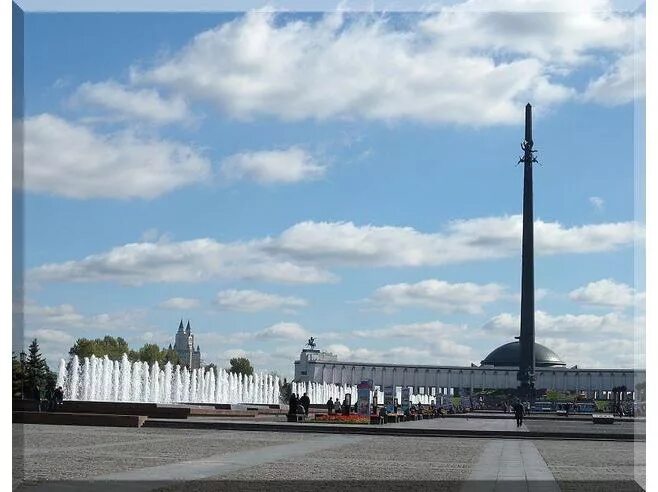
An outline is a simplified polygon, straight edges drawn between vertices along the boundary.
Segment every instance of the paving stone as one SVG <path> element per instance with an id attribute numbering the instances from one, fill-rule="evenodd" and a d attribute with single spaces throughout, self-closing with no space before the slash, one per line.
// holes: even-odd
<path id="1" fill-rule="evenodd" d="M 150 428 L 132 429 L 14 424 L 14 472 L 19 477 L 24 466 L 26 479 L 45 481 L 45 490 L 56 490 L 54 480 L 77 480 L 105 475 L 121 476 L 122 472 L 133 470 L 139 476 L 147 477 L 157 475 L 158 467 L 189 463 L 200 472 L 196 478 L 191 472 L 185 481 L 166 486 L 186 490 L 242 490 L 236 484 L 249 484 L 279 491 L 279 485 L 294 481 L 296 492 L 325 486 L 342 482 L 348 489 L 358 481 L 360 489 L 407 490 L 410 482 L 431 484 L 430 488 L 440 490 L 461 490 L 461 482 L 473 474 L 474 467 L 494 441 L 498 441 L 495 476 L 489 484 L 492 491 L 503 482 L 527 491 L 548 492 L 545 474 L 547 468 L 563 490 L 606 490 L 607 484 L 613 483 L 611 490 L 641 490 L 632 486 L 634 476 L 642 483 L 646 474 L 644 443 L 597 441 L 498 440 L 473 438 L 348 435 L 305 433 Z M 132 482 L 119 485 L 123 492 L 158 489 L 162 484 Z M 436 419 L 413 424 L 429 426 L 450 425 Z M 490 424 L 462 419 L 458 426 Z M 542 468 L 535 459 L 525 459 L 532 454 L 532 448 L 544 463 Z M 317 443 L 332 441 L 334 436 L 348 440 L 327 445 Z M 248 456 L 260 456 L 258 463 L 253 465 Z M 110 491 L 116 489 L 118 482 L 108 482 Z M 480 475 L 480 481 L 493 477 L 487 473 Z M 513 452 L 513 442 L 520 442 L 518 450 Z M 223 466 L 224 461 L 234 463 L 234 467 Z M 100 483 L 94 489 L 105 490 Z"/>

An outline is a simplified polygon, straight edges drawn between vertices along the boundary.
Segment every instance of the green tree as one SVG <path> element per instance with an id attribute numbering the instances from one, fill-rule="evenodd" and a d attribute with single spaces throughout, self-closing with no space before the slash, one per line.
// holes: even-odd
<path id="1" fill-rule="evenodd" d="M 146 343 L 140 348 L 138 352 L 139 360 L 146 362 L 150 365 L 157 361 L 160 365 L 161 361 L 161 351 L 160 347 L 156 344 L 150 344 Z"/>
<path id="2" fill-rule="evenodd" d="M 80 358 L 89 357 L 92 355 L 95 355 L 95 345 L 94 341 L 86 338 L 80 338 L 76 340 L 74 345 L 70 348 L 69 353 L 72 356 L 76 355 Z"/>
<path id="3" fill-rule="evenodd" d="M 102 355 L 108 355 L 109 358 L 115 360 L 119 360 L 123 354 L 128 352 L 129 348 L 127 342 L 121 337 L 114 338 L 114 337 L 107 335 L 100 341 L 100 345 L 106 353 Z"/>
<path id="4" fill-rule="evenodd" d="M 546 398 L 550 401 L 557 401 L 559 398 L 560 400 L 560 395 L 558 391 L 554 390 L 548 390 L 546 393 Z"/>
<path id="5" fill-rule="evenodd" d="M 35 337 L 28 348 L 28 355 L 24 366 L 25 370 L 25 392 L 32 392 L 31 396 L 36 397 L 36 390 L 43 394 L 47 390 L 46 386 L 52 384 L 52 378 L 47 364 L 40 351 L 37 339 Z"/>
<path id="6" fill-rule="evenodd" d="M 179 354 L 172 348 L 163 349 L 163 348 L 160 355 L 160 361 L 163 365 L 169 362 L 173 365 L 182 365 Z"/>
<path id="7" fill-rule="evenodd" d="M 127 353 L 128 358 L 130 362 L 135 362 L 140 361 L 139 352 L 132 349 L 130 349 Z"/>
<path id="8" fill-rule="evenodd" d="M 210 363 L 205 365 L 204 364 L 204 368 L 209 371 L 210 370 L 214 371 L 216 377 L 217 375 L 217 367 L 214 363 Z"/>
<path id="9" fill-rule="evenodd" d="M 130 352 L 127 342 L 121 337 L 114 337 L 107 335 L 103 338 L 90 339 L 84 338 L 77 339 L 75 343 L 68 352 L 71 356 L 76 355 L 80 358 L 89 357 L 94 354 L 97 357 L 103 357 L 107 355 L 111 360 L 120 360 L 123 354 Z"/>
<path id="10" fill-rule="evenodd" d="M 254 371 L 249 359 L 243 357 L 234 358 L 230 359 L 230 366 L 228 369 L 229 372 L 236 373 L 241 373 L 247 375 L 252 375 Z"/>
<path id="11" fill-rule="evenodd" d="M 12 398 L 17 399 L 25 398 L 25 392 L 27 389 L 25 386 L 25 373 L 24 369 L 25 359 L 25 354 L 23 351 L 18 357 L 15 352 L 12 352 Z"/>

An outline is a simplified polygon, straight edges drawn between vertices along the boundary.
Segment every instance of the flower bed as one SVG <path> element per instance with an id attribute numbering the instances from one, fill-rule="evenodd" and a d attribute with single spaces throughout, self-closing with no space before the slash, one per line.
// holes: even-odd
<path id="1" fill-rule="evenodd" d="M 311 422 L 320 423 L 331 423 L 354 424 L 370 424 L 370 417 L 362 415 L 355 414 L 345 415 L 333 415 L 323 414 L 321 415 L 317 415 L 315 419 Z"/>

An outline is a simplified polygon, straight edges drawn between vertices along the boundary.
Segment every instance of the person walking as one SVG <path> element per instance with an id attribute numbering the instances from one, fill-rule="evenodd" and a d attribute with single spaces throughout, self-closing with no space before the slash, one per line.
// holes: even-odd
<path id="1" fill-rule="evenodd" d="M 288 413 L 292 415 L 296 414 L 296 410 L 298 402 L 296 395 L 292 393 L 289 400 L 289 411 Z"/>
<path id="2" fill-rule="evenodd" d="M 331 397 L 330 397 L 326 404 L 328 414 L 330 415 L 333 414 L 334 406 L 333 398 Z"/>
<path id="3" fill-rule="evenodd" d="M 517 427 L 521 427 L 523 423 L 523 419 L 524 409 L 523 405 L 518 401 L 516 401 L 513 406 L 517 424 Z"/>
<path id="4" fill-rule="evenodd" d="M 36 400 L 37 405 L 37 409 L 40 413 L 42 411 L 41 398 L 41 390 L 38 384 L 39 383 L 34 383 L 32 390 L 32 395 L 34 400 Z"/>
<path id="5" fill-rule="evenodd" d="M 63 390 L 61 386 L 60 386 L 55 389 L 54 394 L 54 409 L 57 410 L 63 403 L 63 398 L 64 394 Z"/>
<path id="6" fill-rule="evenodd" d="M 337 415 L 340 414 L 341 414 L 341 406 L 339 398 L 338 397 L 335 399 L 334 406 L 334 410 Z"/>
<path id="7" fill-rule="evenodd" d="M 300 399 L 300 403 L 304 409 L 304 414 L 308 416 L 308 412 L 310 404 L 310 399 L 307 394 L 308 393 L 304 393 L 304 394 Z"/>

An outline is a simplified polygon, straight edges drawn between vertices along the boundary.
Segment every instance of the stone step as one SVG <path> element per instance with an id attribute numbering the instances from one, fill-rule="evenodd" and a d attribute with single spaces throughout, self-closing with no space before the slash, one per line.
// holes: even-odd
<path id="1" fill-rule="evenodd" d="M 115 427 L 141 427 L 148 418 L 142 415 L 97 414 L 89 413 L 42 412 L 14 411 L 12 414 L 12 422 L 26 424 L 66 425 L 94 426 Z"/>

